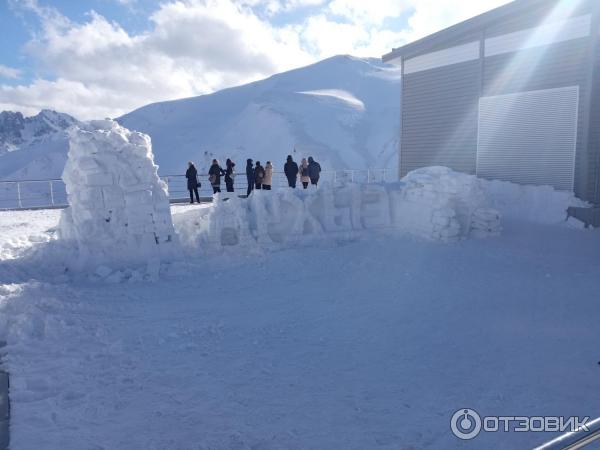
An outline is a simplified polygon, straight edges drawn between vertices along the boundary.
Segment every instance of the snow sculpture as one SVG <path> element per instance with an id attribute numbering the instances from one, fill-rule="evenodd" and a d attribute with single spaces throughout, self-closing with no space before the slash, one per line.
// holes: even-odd
<path id="1" fill-rule="evenodd" d="M 497 211 L 486 208 L 488 201 L 481 180 L 474 176 L 453 171 L 446 167 L 428 167 L 410 172 L 402 180 L 403 188 L 392 193 L 392 209 L 393 223 L 397 226 L 417 235 L 440 240 L 454 240 L 471 235 L 478 237 L 500 233 L 500 215 Z"/>
<path id="2" fill-rule="evenodd" d="M 180 214 L 179 230 L 188 247 L 193 248 L 209 245 L 217 250 L 240 245 L 268 248 L 274 246 L 287 246 L 318 239 L 351 238 L 362 232 L 382 230 L 410 234 L 433 240 L 451 241 L 467 237 L 484 237 L 498 234 L 500 230 L 500 214 L 487 206 L 487 199 L 480 180 L 474 176 L 458 173 L 446 168 L 434 167 L 414 171 L 399 183 L 387 184 L 358 184 L 350 183 L 335 187 L 325 184 L 317 189 L 279 189 L 272 191 L 254 191 L 248 200 L 231 197 L 225 202 L 216 197 L 212 207 Z"/>
<path id="3" fill-rule="evenodd" d="M 79 266 L 117 265 L 147 263 L 149 267 L 157 268 L 157 262 L 164 257 L 172 257 L 177 252 L 178 242 L 172 222 L 166 184 L 159 179 L 157 172 L 158 167 L 154 164 L 150 139 L 147 135 L 127 130 L 113 120 L 91 121 L 85 128 L 74 128 L 69 132 L 70 145 L 67 163 L 63 174 L 70 207 L 63 212 L 60 225 L 60 234 L 63 239 L 76 242 Z"/>

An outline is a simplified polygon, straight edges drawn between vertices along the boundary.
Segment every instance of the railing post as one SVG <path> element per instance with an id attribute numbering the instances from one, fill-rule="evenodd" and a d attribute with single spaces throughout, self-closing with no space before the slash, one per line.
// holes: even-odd
<path id="1" fill-rule="evenodd" d="M 53 183 L 51 179 L 49 182 L 50 193 L 51 203 L 52 206 L 55 206 L 54 194 L 53 189 Z"/>
<path id="2" fill-rule="evenodd" d="M 352 170 L 351 171 L 351 183 L 354 183 L 354 172 L 356 171 Z"/>
<path id="3" fill-rule="evenodd" d="M 371 183 L 370 170 L 371 169 L 367 169 L 367 184 L 370 184 Z"/>
<path id="4" fill-rule="evenodd" d="M 337 172 L 338 171 L 334 170 L 333 175 L 333 185 L 335 188 L 337 181 Z"/>
<path id="5" fill-rule="evenodd" d="M 20 186 L 20 182 L 17 182 L 17 191 L 18 207 L 20 208 L 24 207 L 22 206 L 21 191 Z"/>

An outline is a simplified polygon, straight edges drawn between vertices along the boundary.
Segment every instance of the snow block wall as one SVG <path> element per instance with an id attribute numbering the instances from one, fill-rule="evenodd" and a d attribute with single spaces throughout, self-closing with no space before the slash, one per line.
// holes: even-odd
<path id="1" fill-rule="evenodd" d="M 453 171 L 446 167 L 427 167 L 410 172 L 402 179 L 403 187 L 393 194 L 395 198 L 392 205 L 395 216 L 395 223 L 402 228 L 415 234 L 436 239 L 451 240 L 466 236 L 481 237 L 500 234 L 500 213 L 489 207 L 489 203 L 481 178 Z"/>
<path id="2" fill-rule="evenodd" d="M 77 245 L 78 265 L 85 266 L 115 265 L 145 263 L 156 267 L 162 258 L 173 256 L 178 249 L 178 240 L 173 227 L 166 184 L 158 177 L 158 168 L 154 163 L 150 138 L 146 135 L 130 131 L 111 120 L 91 121 L 86 127 L 76 127 L 69 131 L 69 153 L 63 176 L 70 206 L 62 214 L 59 230 L 61 238 Z"/>
<path id="3" fill-rule="evenodd" d="M 224 201 L 223 196 L 217 195 L 211 207 L 191 211 L 177 215 L 177 229 L 186 248 L 205 248 L 220 249 L 239 246 L 289 246 L 316 239 L 354 236 L 363 231 L 395 231 L 433 240 L 452 241 L 468 237 L 484 237 L 500 234 L 500 214 L 487 206 L 487 200 L 479 180 L 473 176 L 457 173 L 445 168 L 435 167 L 413 172 L 398 184 L 347 184 L 335 187 L 327 186 L 306 191 L 299 189 L 283 189 L 275 191 L 254 191 L 248 200 L 231 197 Z"/>

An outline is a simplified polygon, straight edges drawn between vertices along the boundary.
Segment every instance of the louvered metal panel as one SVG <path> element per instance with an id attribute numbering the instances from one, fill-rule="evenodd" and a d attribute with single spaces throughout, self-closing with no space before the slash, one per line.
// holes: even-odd
<path id="1" fill-rule="evenodd" d="M 561 190 L 573 191 L 574 186 L 579 104 L 579 86 L 571 86 L 560 88 L 525 92 L 500 96 L 482 97 L 479 103 L 479 125 L 477 155 L 477 175 L 487 178 L 502 180 L 525 184 L 549 185 Z"/>

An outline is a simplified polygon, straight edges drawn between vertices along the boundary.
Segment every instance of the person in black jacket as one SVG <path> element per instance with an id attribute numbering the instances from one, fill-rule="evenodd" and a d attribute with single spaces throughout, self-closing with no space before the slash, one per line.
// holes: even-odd
<path id="1" fill-rule="evenodd" d="M 226 188 L 227 192 L 234 192 L 234 180 L 235 174 L 234 170 L 235 164 L 232 160 L 228 158 L 226 162 L 225 176 L 225 180 Z"/>
<path id="2" fill-rule="evenodd" d="M 265 177 L 265 169 L 261 166 L 260 161 L 257 161 L 255 167 L 254 171 L 255 179 L 255 189 L 260 190 L 262 189 L 262 185 Z"/>
<path id="3" fill-rule="evenodd" d="M 213 158 L 213 161 L 208 173 L 210 182 L 213 188 L 213 194 L 221 192 L 220 187 L 221 177 L 224 173 L 223 169 L 220 166 L 217 160 Z"/>
<path id="4" fill-rule="evenodd" d="M 247 177 L 248 186 L 247 191 L 247 195 L 248 197 L 254 188 L 255 180 L 254 168 L 253 165 L 253 160 L 251 159 L 247 159 L 246 173 Z"/>
<path id="5" fill-rule="evenodd" d="M 297 187 L 296 186 L 297 177 L 299 170 L 297 163 L 293 161 L 292 155 L 288 155 L 287 160 L 284 166 L 284 172 L 287 178 L 289 187 L 293 188 Z"/>
<path id="6" fill-rule="evenodd" d="M 308 157 L 308 171 L 310 180 L 312 185 L 317 186 L 320 176 L 321 171 L 321 167 L 319 163 L 315 161 L 312 157 Z"/>
<path id="7" fill-rule="evenodd" d="M 194 193 L 198 204 L 200 202 L 198 189 L 199 185 L 197 177 L 197 170 L 191 160 L 188 164 L 188 168 L 185 175 L 187 179 L 187 187 L 189 191 L 190 195 L 190 203 L 193 204 L 194 202 Z"/>

